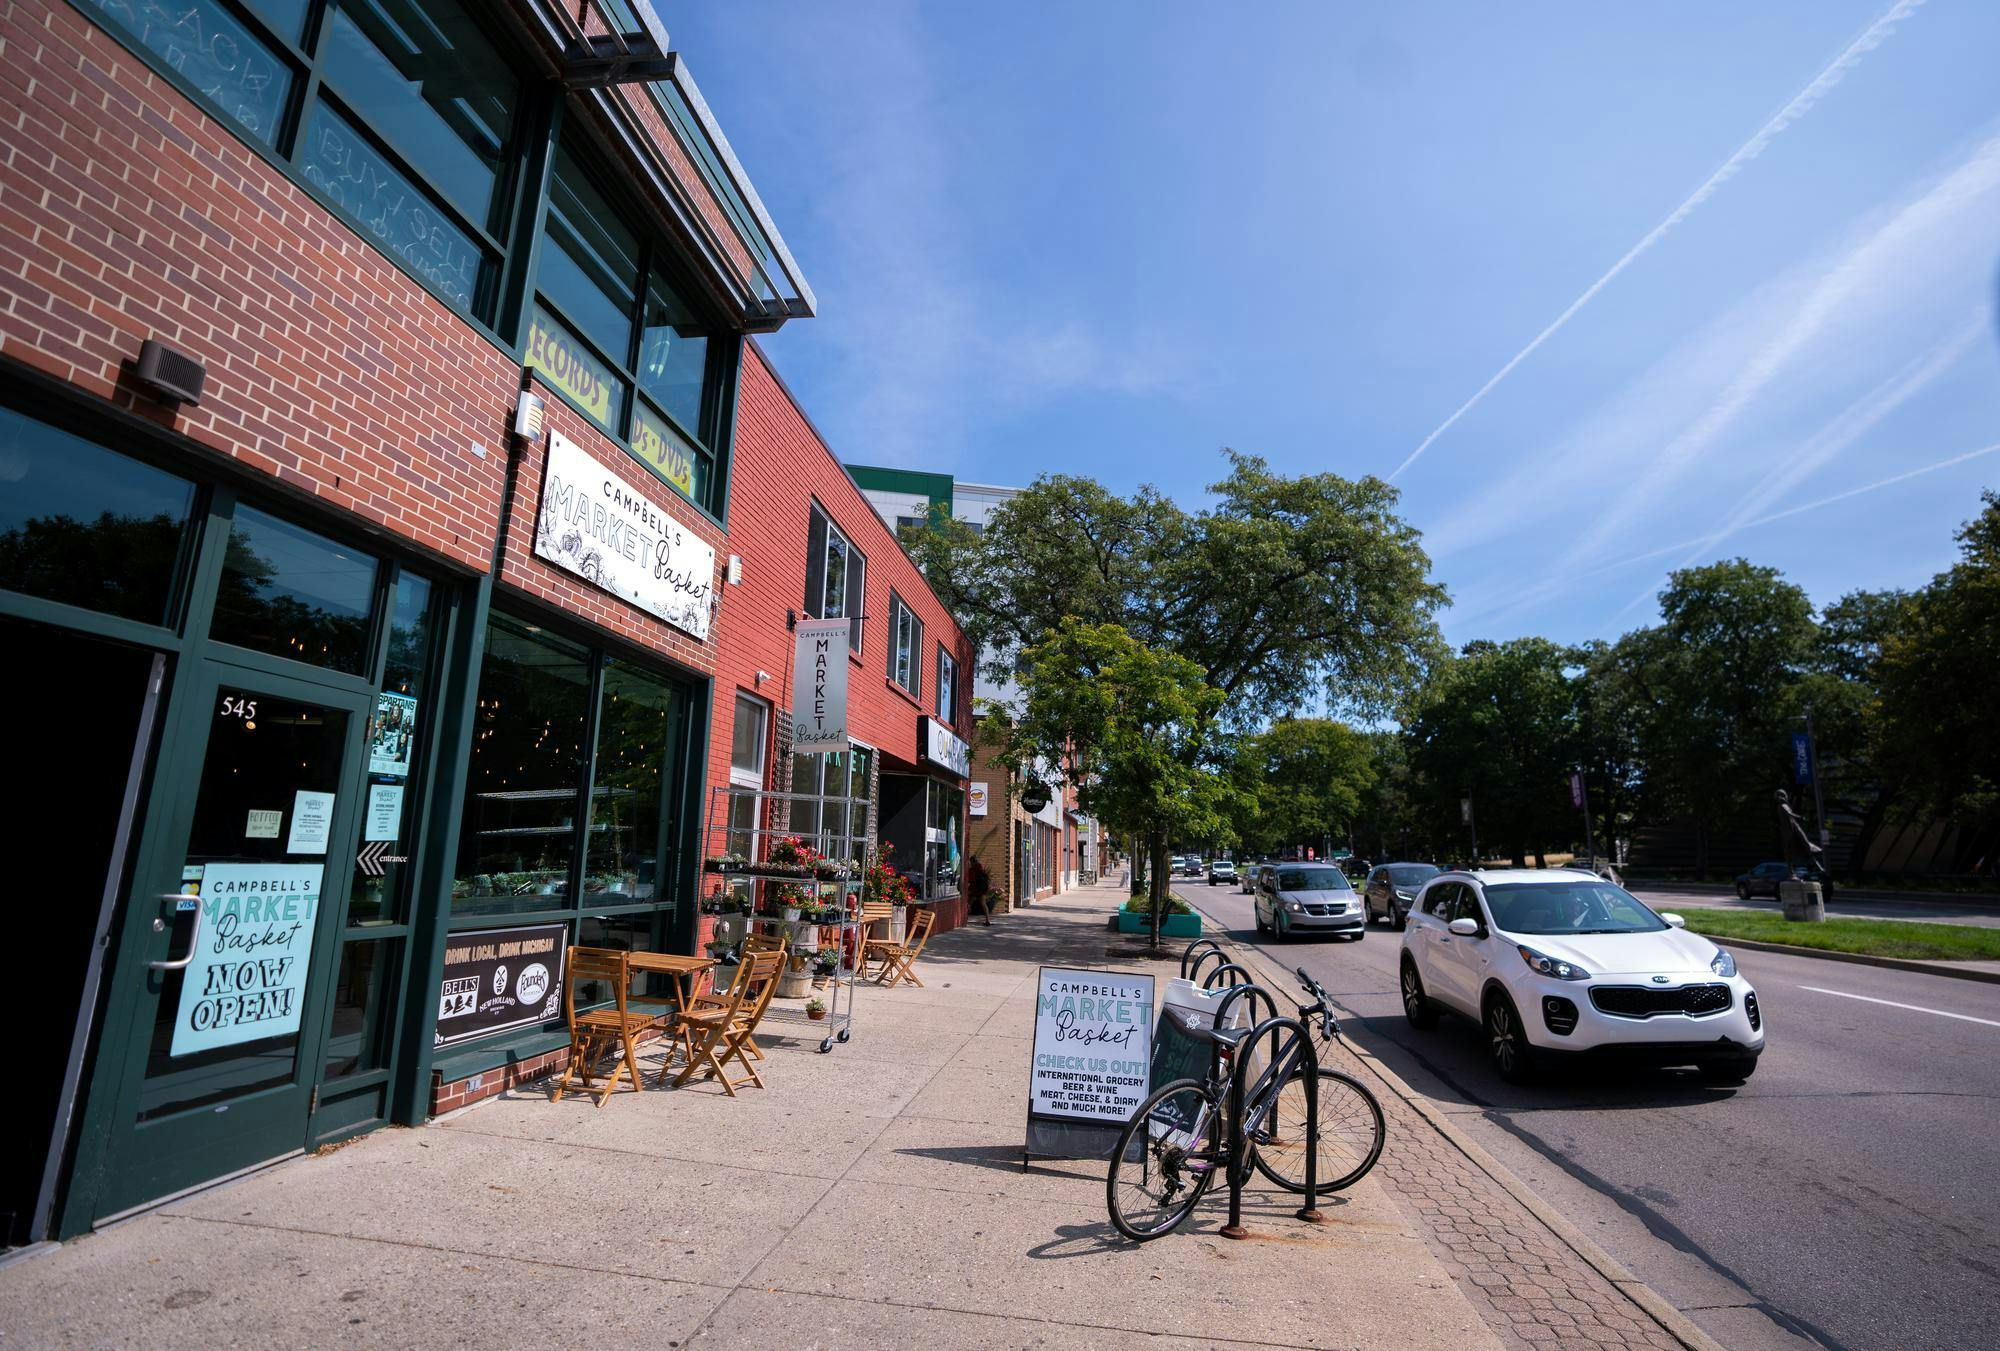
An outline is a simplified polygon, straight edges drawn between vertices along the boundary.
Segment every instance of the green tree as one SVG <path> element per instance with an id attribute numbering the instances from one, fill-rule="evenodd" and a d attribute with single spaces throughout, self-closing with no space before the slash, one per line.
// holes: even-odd
<path id="1" fill-rule="evenodd" d="M 1982 496 L 1983 510 L 1957 533 L 1961 560 L 1910 599 L 1903 623 L 1881 639 L 1879 664 L 1881 728 L 1878 741 L 1880 761 L 1911 810 L 1939 812 L 1964 827 L 1990 833 L 2000 828 L 2000 670 L 2000 497 L 1990 490 Z M 1989 849 L 1987 867 L 2000 871 Z"/>
<path id="2" fill-rule="evenodd" d="M 1148 648 L 1117 625 L 1093 625 L 1073 617 L 1062 621 L 1040 642 L 1023 649 L 1019 676 L 1022 698 L 1018 711 L 990 713 L 982 726 L 1004 764 L 1017 773 L 1032 773 L 1036 764 L 1059 765 L 1077 792 L 1080 807 L 1116 830 L 1133 832 L 1152 849 L 1152 939 L 1156 944 L 1169 881 L 1161 861 L 1173 840 L 1227 838 L 1235 793 L 1225 776 L 1204 763 L 1204 752 L 1226 697 L 1204 680 L 1201 667 L 1181 656 Z"/>
<path id="3" fill-rule="evenodd" d="M 1457 819 L 1460 799 L 1470 795 L 1484 843 L 1502 845 L 1521 866 L 1531 850 L 1542 864 L 1548 843 L 1571 838 L 1566 782 L 1575 736 L 1574 701 L 1565 650 L 1543 638 L 1523 638 L 1501 643 L 1479 641 L 1468 644 L 1457 660 L 1439 666 L 1412 706 L 1406 727 L 1409 760 L 1421 781 L 1433 818 Z"/>
<path id="4" fill-rule="evenodd" d="M 1263 732 L 1243 739 L 1232 760 L 1242 808 L 1237 821 L 1237 835 L 1251 850 L 1275 852 L 1293 844 L 1315 842 L 1328 833 L 1343 840 L 1351 834 L 1365 793 L 1373 784 L 1376 772 L 1373 748 L 1367 736 L 1337 721 L 1317 718 L 1281 719 Z"/>

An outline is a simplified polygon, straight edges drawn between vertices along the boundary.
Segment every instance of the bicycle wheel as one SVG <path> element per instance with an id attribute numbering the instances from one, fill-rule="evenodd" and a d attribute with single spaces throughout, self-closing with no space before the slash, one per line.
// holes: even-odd
<path id="1" fill-rule="evenodd" d="M 1107 1178 L 1108 1215 L 1119 1232 L 1137 1243 L 1164 1235 L 1182 1223 L 1225 1165 L 1219 1132 L 1221 1115 L 1202 1081 L 1187 1078 L 1164 1085 L 1141 1105 L 1122 1133 Z"/>
<path id="2" fill-rule="evenodd" d="M 1316 1160 L 1316 1193 L 1342 1190 L 1361 1178 L 1378 1161 L 1385 1139 L 1385 1120 L 1379 1104 L 1364 1084 L 1334 1070 L 1321 1069 L 1318 1076 L 1318 1120 L 1320 1136 Z M 1252 1142 L 1251 1155 L 1256 1169 L 1274 1184 L 1298 1194 L 1306 1190 L 1306 1094 L 1302 1066 L 1280 1090 L 1271 1113 L 1265 1118 Z"/>

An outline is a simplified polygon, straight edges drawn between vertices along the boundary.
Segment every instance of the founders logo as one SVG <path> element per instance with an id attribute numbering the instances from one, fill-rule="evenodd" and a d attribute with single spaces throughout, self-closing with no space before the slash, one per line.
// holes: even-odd
<path id="1" fill-rule="evenodd" d="M 516 997 L 522 1005 L 534 1005 L 548 992 L 550 981 L 548 968 L 541 963 L 531 963 L 522 970 L 516 984 Z"/>

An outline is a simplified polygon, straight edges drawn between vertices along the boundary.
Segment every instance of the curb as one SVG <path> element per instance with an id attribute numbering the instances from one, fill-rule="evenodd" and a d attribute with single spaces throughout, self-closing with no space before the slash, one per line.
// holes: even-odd
<path id="1" fill-rule="evenodd" d="M 2000 984 L 2000 972 L 1955 967 L 1938 962 L 1850 953 L 1723 936 L 1703 934 L 1717 945 L 1793 956 L 1806 957 L 1988 983 Z"/>
<path id="2" fill-rule="evenodd" d="M 1631 1272 L 1535 1193 L 1525 1182 L 1456 1127 L 1423 1095 L 1416 1091 L 1366 1049 L 1343 1036 L 1342 1044 L 1395 1095 L 1403 1100 L 1475 1166 L 1523 1206 L 1577 1257 L 1607 1280 L 1688 1351 L 1725 1351 L 1724 1347 L 1708 1335 L 1674 1305 Z M 1249 968 L 1253 962 L 1267 970 L 1279 970 L 1266 955 L 1221 934 L 1221 922 L 1203 913 L 1219 930 L 1211 937 L 1233 953 L 1232 959 Z M 1290 974 L 1280 971 L 1279 987 L 1286 987 Z"/>

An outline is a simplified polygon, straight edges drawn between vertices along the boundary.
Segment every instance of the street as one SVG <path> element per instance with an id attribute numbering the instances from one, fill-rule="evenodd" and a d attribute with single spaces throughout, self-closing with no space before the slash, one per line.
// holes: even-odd
<path id="1" fill-rule="evenodd" d="M 1739 1090 L 1707 1088 L 1687 1071 L 1554 1075 L 1529 1089 L 1506 1086 L 1488 1067 L 1476 1028 L 1453 1017 L 1426 1033 L 1408 1027 L 1396 992 L 1400 934 L 1378 925 L 1364 939 L 1263 940 L 1254 932 L 1248 895 L 1186 883 L 1179 890 L 1232 940 L 1256 944 L 1284 967 L 1305 966 L 1337 999 L 1346 1035 L 1451 1114 L 1465 1131 L 1720 1342 L 1738 1348 L 1801 1346 L 1806 1338 L 1834 1348 L 2000 1345 L 2000 1313 L 1991 1297 L 2000 1268 L 2000 1227 L 1989 1197 L 2000 1154 L 1993 1130 L 2000 1077 L 2000 986 L 1759 952 L 1740 953 L 1740 968 L 1757 986 L 1771 1037 L 1757 1075 Z"/>
<path id="2" fill-rule="evenodd" d="M 2000 909 L 1973 897 L 1960 898 L 1886 899 L 1879 896 L 1852 896 L 1838 890 L 1826 908 L 1830 918 L 1859 918 L 1957 924 L 1988 928 L 2000 927 Z M 1761 910 L 1777 914 L 1781 907 L 1775 899 L 1761 896 L 1747 900 L 1740 899 L 1725 887 L 1633 881 L 1627 888 L 1655 909 L 1676 910 L 1704 907 Z"/>

